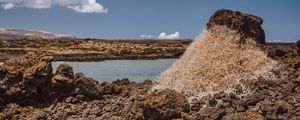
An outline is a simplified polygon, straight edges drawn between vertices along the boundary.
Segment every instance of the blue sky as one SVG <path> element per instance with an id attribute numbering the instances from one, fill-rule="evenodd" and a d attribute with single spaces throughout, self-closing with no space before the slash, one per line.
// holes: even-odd
<path id="1" fill-rule="evenodd" d="M 263 0 L 214 0 L 96 0 L 74 0 L 78 2 L 69 3 L 68 0 L 64 3 L 49 3 L 36 6 L 36 3 L 32 4 L 16 3 L 9 3 L 17 0 L 0 0 L 0 27 L 7 28 L 17 28 L 42 30 L 57 33 L 78 36 L 76 37 L 113 38 L 141 38 L 141 35 L 157 38 L 163 31 L 166 36 L 177 33 L 182 38 L 195 38 L 204 29 L 209 18 L 217 9 L 225 8 L 245 12 L 260 16 L 264 19 L 263 28 L 266 33 L 266 37 L 267 41 L 293 42 L 300 39 L 300 0 Z M 85 1 L 94 1 L 95 3 L 88 3 Z M 26 0 L 29 1 L 38 1 L 36 0 Z M 86 5 L 90 8 L 85 8 Z M 92 8 L 99 8 L 97 9 L 89 9 Z"/>

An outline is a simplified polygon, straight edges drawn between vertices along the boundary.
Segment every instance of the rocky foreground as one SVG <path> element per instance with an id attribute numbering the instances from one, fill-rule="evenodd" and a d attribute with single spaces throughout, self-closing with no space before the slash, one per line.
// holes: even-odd
<path id="1" fill-rule="evenodd" d="M 79 73 L 74 74 L 71 66 L 64 64 L 59 65 L 56 72 L 52 74 L 51 57 L 37 55 L 32 53 L 21 59 L 11 59 L 0 66 L 0 79 L 1 83 L 0 90 L 0 106 L 1 110 L 0 119 L 78 119 L 82 118 L 91 119 L 168 119 L 186 119 L 190 120 L 197 119 L 262 119 L 266 118 L 273 119 L 300 119 L 300 81 L 298 77 L 300 73 L 300 58 L 295 47 L 287 47 L 290 49 L 282 49 L 271 46 L 266 46 L 273 49 L 269 51 L 271 56 L 275 59 L 280 60 L 285 69 L 277 72 L 278 76 L 285 76 L 285 78 L 273 80 L 259 79 L 250 84 L 256 87 L 252 94 L 242 96 L 235 93 L 226 94 L 222 92 L 214 95 L 206 96 L 201 99 L 195 99 L 188 101 L 184 95 L 172 90 L 167 89 L 158 91 L 151 91 L 153 83 L 147 80 L 142 83 L 131 82 L 127 79 L 117 80 L 111 83 L 100 83 Z M 235 92 L 239 92 L 240 88 L 235 88 Z"/>
<path id="2" fill-rule="evenodd" d="M 265 44 L 263 30 L 259 27 L 262 22 L 258 17 L 227 10 L 220 10 L 210 20 L 210 25 L 219 24 L 227 25 L 242 32 L 245 38 L 248 37 L 255 38 L 263 50 L 267 53 L 269 57 L 279 62 L 278 69 L 271 72 L 275 74 L 269 80 L 261 77 L 246 84 L 252 87 L 252 92 L 248 94 L 243 94 L 240 87 L 236 87 L 232 93 L 221 92 L 216 94 L 204 96 L 198 99 L 192 99 L 186 94 L 179 93 L 173 90 L 168 89 L 158 90 L 151 90 L 156 83 L 147 80 L 142 83 L 138 83 L 132 82 L 127 79 L 117 80 L 111 83 L 100 83 L 79 73 L 74 74 L 71 66 L 66 64 L 60 64 L 57 69 L 53 74 L 51 62 L 54 57 L 31 53 L 20 59 L 10 59 L 0 66 L 0 119 L 86 119 L 101 119 L 121 120 L 136 119 L 140 120 L 144 119 L 157 120 L 180 119 L 187 120 L 212 119 L 217 120 L 221 119 L 230 120 L 247 120 L 252 119 L 256 120 L 271 119 L 296 120 L 300 119 L 300 49 L 300 42 L 287 44 Z M 250 28 L 254 30 L 246 32 Z M 229 18 L 224 20 L 221 18 Z M 233 17 L 235 21 L 232 22 Z M 219 15 L 224 17 L 218 17 Z"/>

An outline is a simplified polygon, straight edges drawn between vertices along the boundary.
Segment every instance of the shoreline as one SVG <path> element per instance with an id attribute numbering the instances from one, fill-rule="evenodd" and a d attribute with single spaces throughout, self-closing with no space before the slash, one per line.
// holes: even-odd
<path id="1" fill-rule="evenodd" d="M 179 58 L 184 52 L 191 42 L 187 40 L 127 40 L 129 41 L 121 40 L 104 40 L 100 39 L 92 40 L 71 39 L 45 40 L 28 40 L 24 39 L 18 40 L 4 40 L 0 39 L 0 61 L 4 61 L 10 58 L 20 58 L 29 52 L 39 52 L 46 55 L 55 57 L 53 61 L 86 61 L 88 62 L 108 60 L 143 60 L 154 59 L 175 58 Z"/>
<path id="2" fill-rule="evenodd" d="M 87 58 L 87 56 L 83 56 L 85 55 L 77 57 L 76 56 L 66 57 L 60 57 L 54 56 L 53 62 L 100 62 L 108 60 L 151 60 L 168 59 L 177 59 L 181 57 L 179 56 L 170 56 L 156 57 L 152 57 L 142 56 L 144 57 L 136 56 L 122 56 L 110 57 L 102 58 L 101 56 L 97 58 Z M 0 62 L 4 62 L 9 59 L 12 58 L 16 58 L 24 56 L 25 55 L 21 55 L 17 57 L 13 57 L 1 59 L 1 54 L 0 57 Z"/>
<path id="3" fill-rule="evenodd" d="M 153 52 L 153 51 L 148 54 L 134 53 L 136 54 L 127 54 L 119 53 L 117 54 L 112 52 L 112 51 L 104 53 L 86 53 L 66 54 L 62 54 L 52 53 L 46 50 L 42 51 L 38 48 L 34 48 L 27 50 L 28 49 L 23 49 L 24 46 L 19 46 L 19 48 L 8 48 L 10 47 L 0 49 L 0 62 L 4 62 L 10 58 L 19 58 L 23 57 L 26 53 L 31 52 L 40 52 L 45 54 L 49 56 L 53 56 L 54 57 L 53 61 L 57 61 L 57 62 L 61 61 L 72 62 L 100 62 L 106 60 L 147 60 L 168 59 L 178 59 L 185 52 L 186 48 L 185 46 L 182 46 L 180 50 L 166 51 Z M 285 48 L 296 47 L 296 43 L 283 43 L 275 42 L 273 43 L 269 42 L 262 46 L 264 48 L 276 48 L 273 50 L 283 47 Z M 119 44 L 119 42 L 127 42 L 125 41 L 116 41 L 98 40 L 94 40 L 92 41 L 105 42 L 109 42 L 113 44 Z M 149 41 L 145 40 L 144 41 L 140 40 L 139 40 L 133 40 L 129 42 L 143 42 L 141 43 L 155 42 L 150 40 Z M 180 45 L 189 45 L 191 41 L 181 41 Z M 174 46 L 171 45 L 164 49 L 173 49 Z M 130 51 L 135 51 L 138 49 L 134 49 L 132 50 L 127 50 Z M 176 41 L 172 41 L 174 42 L 178 42 L 178 40 Z M 172 42 L 171 40 L 167 42 Z M 161 42 L 165 42 L 167 41 L 163 41 Z M 87 42 L 89 41 L 84 41 Z M 159 49 L 161 48 L 156 48 Z"/>

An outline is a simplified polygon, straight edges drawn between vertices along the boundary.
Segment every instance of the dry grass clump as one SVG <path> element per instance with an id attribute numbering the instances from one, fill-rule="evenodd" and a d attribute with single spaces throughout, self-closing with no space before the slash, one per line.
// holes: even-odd
<path id="1" fill-rule="evenodd" d="M 210 29 L 209 31 L 205 30 L 187 49 L 187 50 L 179 60 L 174 63 L 171 67 L 161 74 L 159 80 L 159 84 L 154 88 L 169 88 L 174 89 L 180 92 L 191 93 L 194 95 L 200 95 L 200 96 L 214 93 L 222 91 L 230 91 L 238 85 L 241 86 L 244 92 L 250 92 L 246 85 L 242 83 L 247 83 L 246 81 L 256 80 L 260 76 L 265 76 L 270 74 L 270 70 L 276 66 L 277 62 L 267 57 L 267 55 L 258 47 L 256 42 L 249 38 L 241 42 L 241 35 L 234 30 L 230 29 L 225 26 L 217 26 Z"/>

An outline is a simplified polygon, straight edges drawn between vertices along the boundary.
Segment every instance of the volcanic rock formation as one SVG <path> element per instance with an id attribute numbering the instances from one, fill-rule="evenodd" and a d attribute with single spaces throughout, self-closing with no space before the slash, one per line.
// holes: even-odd
<path id="1" fill-rule="evenodd" d="M 187 53 L 206 53 L 204 54 L 194 54 L 190 57 L 183 56 L 183 59 L 192 60 L 183 63 L 180 69 L 185 70 L 188 66 L 193 66 L 197 70 L 205 73 L 210 72 L 210 79 L 202 79 L 203 81 L 194 81 L 194 84 L 184 84 L 189 86 L 182 90 L 187 90 L 194 85 L 210 80 L 215 77 L 219 79 L 201 86 L 200 88 L 210 88 L 206 86 L 214 86 L 218 83 L 227 82 L 244 75 L 243 79 L 239 79 L 240 84 L 232 84 L 235 86 L 230 88 L 227 84 L 219 84 L 219 87 L 227 87 L 231 89 L 214 87 L 219 90 L 211 94 L 205 94 L 200 97 L 190 97 L 194 95 L 190 93 L 179 92 L 171 89 L 153 90 L 152 87 L 155 86 L 151 81 L 147 80 L 142 83 L 138 83 L 132 82 L 125 78 L 111 83 L 106 82 L 100 83 L 79 73 L 74 74 L 71 66 L 67 64 L 62 64 L 58 66 L 57 70 L 53 75 L 52 70 L 51 61 L 52 57 L 39 54 L 29 53 L 23 58 L 9 60 L 0 65 L 0 119 L 36 119 L 47 120 L 84 119 L 119 120 L 141 120 L 146 119 L 153 120 L 162 119 L 169 120 L 173 119 L 194 120 L 237 120 L 241 119 L 250 120 L 276 119 L 289 120 L 300 120 L 300 58 L 297 45 L 293 43 L 287 44 L 268 44 L 257 45 L 253 38 L 248 37 L 246 38 L 242 37 L 238 31 L 232 29 L 225 26 L 210 27 L 204 38 L 215 38 L 213 39 L 201 39 L 205 41 L 193 43 L 191 48 L 204 48 L 202 49 L 188 49 Z M 264 69 L 272 73 L 269 77 L 257 74 L 265 72 L 260 70 L 266 65 L 271 65 L 268 67 L 272 68 L 276 65 L 274 69 Z M 179 83 L 188 83 L 191 78 L 197 79 L 204 76 L 190 76 Z M 192 64 L 199 61 L 205 63 L 200 67 Z M 175 79 L 184 72 L 180 71 L 175 73 Z M 227 66 L 220 67 L 212 65 L 227 65 L 224 63 L 231 63 Z M 172 81 L 167 85 L 171 86 L 178 81 Z M 275 59 L 278 64 L 268 64 Z M 232 75 L 228 79 L 224 79 L 224 75 Z M 249 76 L 254 75 L 253 79 L 246 80 Z M 195 93 L 200 93 L 201 89 L 197 89 Z M 204 62 L 202 57 L 209 58 Z M 228 70 L 221 75 L 223 69 Z M 237 69 L 243 66 L 247 69 Z M 251 59 L 256 57 L 261 59 Z"/>
<path id="2" fill-rule="evenodd" d="M 32 104 L 36 103 L 44 98 L 44 95 L 47 95 L 47 89 L 43 89 L 48 87 L 47 85 L 49 84 L 52 77 L 52 68 L 51 63 L 52 57 L 43 56 L 31 53 L 29 53 L 22 59 L 11 59 L 7 61 L 2 65 L 0 65 L 0 98 L 2 98 L 4 103 L 15 102 L 15 103 L 24 104 Z"/>
<path id="3" fill-rule="evenodd" d="M 237 31 L 242 35 L 242 39 L 248 38 L 249 37 L 258 42 L 259 43 L 264 44 L 265 42 L 265 35 L 264 31 L 261 27 L 262 22 L 263 24 L 263 19 L 257 16 L 252 15 L 239 12 L 240 11 L 234 11 L 227 9 L 222 9 L 220 10 L 219 10 L 210 18 L 208 23 L 207 24 L 207 28 L 209 29 L 215 26 L 222 25 L 220 26 L 224 25 L 232 29 Z"/>
<path id="4" fill-rule="evenodd" d="M 169 119 L 180 118 L 181 116 L 181 112 L 183 112 L 188 113 L 190 107 L 188 101 L 185 96 L 173 90 L 168 89 L 164 89 L 164 90 L 158 92 L 154 92 L 148 95 L 145 101 L 144 110 L 145 117 L 146 119 L 163 120 Z"/>

